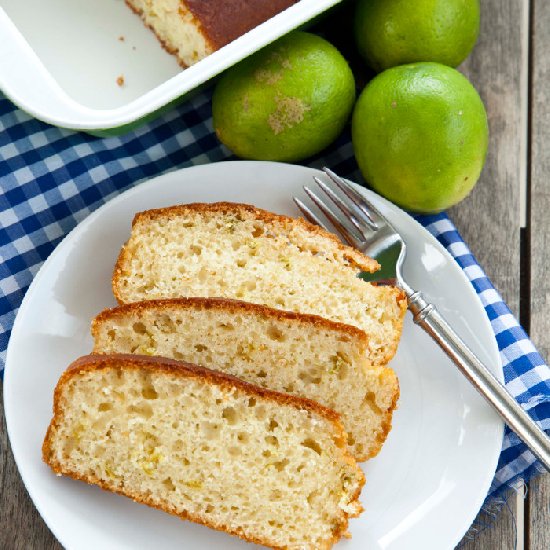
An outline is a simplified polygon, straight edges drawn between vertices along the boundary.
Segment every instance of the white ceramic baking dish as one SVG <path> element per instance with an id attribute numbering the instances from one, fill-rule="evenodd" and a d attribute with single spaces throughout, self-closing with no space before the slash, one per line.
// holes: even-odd
<path id="1" fill-rule="evenodd" d="M 305 23 L 341 0 L 303 0 L 186 70 L 181 69 L 174 58 L 163 50 L 153 35 L 121 0 L 0 0 L 0 89 L 19 107 L 39 119 L 57 126 L 106 134 L 119 133 L 154 114 L 160 109 L 181 98 L 225 69 L 291 30 Z M 122 86 L 116 81 L 120 76 L 125 80 Z"/>

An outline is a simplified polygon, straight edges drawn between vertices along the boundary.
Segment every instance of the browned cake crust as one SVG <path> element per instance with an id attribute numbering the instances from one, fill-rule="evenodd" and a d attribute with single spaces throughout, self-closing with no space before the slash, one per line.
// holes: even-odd
<path id="1" fill-rule="evenodd" d="M 356 458 L 357 461 L 365 461 L 375 457 L 378 455 L 387 439 L 389 434 L 392 429 L 393 413 L 398 407 L 398 403 L 400 396 L 400 387 L 398 379 L 397 382 L 397 390 L 393 397 L 392 402 L 385 415 L 381 425 L 382 429 L 377 439 L 379 445 L 368 455 Z"/>
<path id="2" fill-rule="evenodd" d="M 201 366 L 161 357 L 126 354 L 112 354 L 108 355 L 96 354 L 90 354 L 77 359 L 65 370 L 58 382 L 54 395 L 54 418 L 57 411 L 55 406 L 60 388 L 75 374 L 109 368 L 140 369 L 169 374 L 175 377 L 202 379 L 214 384 L 230 389 L 235 387 L 252 396 L 257 396 L 281 404 L 288 405 L 300 410 L 304 409 L 317 413 L 334 423 L 338 425 L 338 430 L 344 432 L 339 415 L 334 411 L 312 400 L 260 387 L 226 373 L 209 369 Z M 345 441 L 345 437 L 342 433 L 342 445 Z"/>
<path id="3" fill-rule="evenodd" d="M 188 67 L 182 60 L 177 57 L 177 50 L 169 46 L 165 40 L 156 32 L 154 28 L 143 20 L 143 14 L 142 10 L 138 9 L 129 2 L 129 0 L 125 0 L 125 4 L 137 15 L 139 16 L 145 26 L 154 33 L 164 50 L 168 53 L 175 56 L 177 60 L 179 65 L 184 69 Z"/>
<path id="4" fill-rule="evenodd" d="M 207 45 L 211 52 L 219 49 L 297 2 L 299 0 L 255 0 L 251 2 L 247 0 L 181 0 L 180 11 L 185 6 L 193 18 L 194 23 L 199 29 Z M 129 0 L 125 0 L 126 5 L 141 18 L 145 26 L 154 33 L 162 46 L 168 53 L 176 56 L 180 66 L 185 69 L 189 66 L 179 57 L 176 49 L 168 44 L 166 40 L 149 24 L 143 20 L 143 11 L 132 4 Z"/>
<path id="5" fill-rule="evenodd" d="M 86 476 L 67 468 L 53 458 L 51 450 L 53 433 L 58 427 L 63 415 L 61 404 L 61 393 L 64 385 L 74 376 L 87 371 L 94 371 L 110 368 L 133 369 L 143 369 L 155 372 L 161 372 L 176 377 L 202 378 L 229 390 L 236 387 L 254 397 L 258 396 L 277 403 L 289 405 L 300 410 L 309 410 L 322 416 L 334 424 L 336 430 L 339 434 L 337 442 L 343 451 L 345 463 L 356 464 L 355 459 L 347 452 L 345 431 L 336 412 L 308 399 L 277 392 L 250 384 L 233 376 L 199 366 L 164 358 L 124 354 L 100 355 L 91 354 L 81 357 L 72 363 L 61 376 L 55 388 L 53 406 L 53 417 L 47 431 L 42 448 L 43 461 L 57 474 L 65 475 L 74 479 L 97 485 L 105 490 L 131 498 L 136 502 L 150 506 L 171 514 L 239 537 L 247 541 L 275 548 L 270 542 L 250 537 L 238 528 L 233 529 L 226 525 L 212 523 L 208 518 L 185 511 L 177 512 L 173 509 L 159 504 L 141 494 L 136 494 L 121 489 L 115 485 L 92 475 Z M 362 510 L 358 500 L 363 485 L 365 481 L 363 476 L 362 482 L 350 502 L 359 505 L 357 514 L 345 514 L 344 520 L 335 526 L 332 539 L 323 547 L 328 549 L 343 536 L 347 533 L 348 518 L 357 516 Z"/>
<path id="6" fill-rule="evenodd" d="M 183 0 L 182 2 L 194 16 L 201 26 L 204 35 L 212 45 L 214 49 L 218 49 L 232 41 L 297 2 L 298 0 L 241 0 Z"/>
<path id="7" fill-rule="evenodd" d="M 330 241 L 344 254 L 345 259 L 359 270 L 371 273 L 380 269 L 378 262 L 354 249 L 341 243 L 335 235 L 301 218 L 294 218 L 273 213 L 247 204 L 227 202 L 218 202 L 214 203 L 193 203 L 148 210 L 143 212 L 136 213 L 132 222 L 132 227 L 141 222 L 151 221 L 164 217 L 171 219 L 190 212 L 202 212 L 236 214 L 244 213 L 266 224 L 286 224 L 298 226 L 313 234 Z M 122 303 L 118 290 L 118 285 L 123 271 L 123 267 L 126 262 L 127 253 L 126 246 L 123 246 L 114 268 L 112 283 L 113 293 L 118 302 Z M 404 293 L 399 297 L 404 299 Z"/>
<path id="8" fill-rule="evenodd" d="M 97 328 L 103 321 L 124 315 L 129 312 L 135 312 L 138 316 L 140 312 L 158 308 L 165 311 L 186 309 L 221 310 L 233 313 L 245 313 L 283 320 L 290 320 L 298 324 L 303 323 L 312 324 L 321 329 L 338 330 L 360 340 L 368 346 L 368 338 L 365 332 L 360 329 L 350 325 L 326 319 L 316 315 L 299 313 L 271 308 L 267 306 L 226 298 L 183 297 L 179 298 L 157 299 L 125 304 L 112 308 L 106 309 L 96 316 L 92 322 L 91 332 L 94 338 L 97 334 Z"/>

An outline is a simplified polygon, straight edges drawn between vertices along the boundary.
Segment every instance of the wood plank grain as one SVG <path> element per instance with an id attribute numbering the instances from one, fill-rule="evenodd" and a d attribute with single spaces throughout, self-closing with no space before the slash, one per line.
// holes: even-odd
<path id="1" fill-rule="evenodd" d="M 514 491 L 510 490 L 495 502 L 488 505 L 487 510 L 479 513 L 476 519 L 457 548 L 461 550 L 520 550 L 520 545 L 515 545 L 517 530 L 517 501 L 518 497 Z M 523 499 L 520 504 L 523 506 Z"/>
<path id="2" fill-rule="evenodd" d="M 527 534 L 526 550 L 547 550 L 550 546 L 550 475 L 547 474 L 542 477 L 536 478 L 529 483 L 529 492 L 527 496 L 527 516 L 526 520 Z"/>
<path id="3" fill-rule="evenodd" d="M 485 0 L 481 3 L 482 13 L 480 39 L 473 53 L 461 68 L 479 92 L 486 106 L 490 129 L 490 142 L 486 165 L 478 184 L 469 197 L 459 205 L 451 209 L 450 215 L 483 268 L 515 314 L 519 315 L 520 295 L 520 217 L 522 198 L 521 194 L 527 180 L 527 172 L 523 153 L 526 148 L 527 126 L 527 91 L 528 3 L 521 0 Z M 465 550 L 514 549 L 516 539 L 516 527 L 522 532 L 522 525 L 516 525 L 518 499 L 513 491 L 504 495 L 511 509 L 504 507 L 495 519 L 481 513 L 474 524 L 492 523 L 492 527 L 477 533 L 473 527 L 459 546 Z"/>
<path id="4" fill-rule="evenodd" d="M 520 288 L 520 182 L 527 179 L 525 164 L 520 152 L 525 148 L 527 117 L 525 110 L 527 89 L 526 75 L 522 68 L 527 59 L 525 34 L 527 29 L 525 2 L 521 0 L 485 0 L 481 2 L 482 14 L 480 37 L 474 52 L 460 68 L 478 90 L 485 104 L 489 120 L 490 138 L 487 160 L 479 182 L 467 199 L 452 209 L 449 213 L 477 258 L 514 313 L 519 314 Z"/>
<path id="5" fill-rule="evenodd" d="M 530 334 L 533 341 L 546 360 L 550 359 L 550 317 L 548 313 L 550 304 L 550 281 L 548 277 L 550 241 L 550 185 L 548 180 L 550 172 L 550 92 L 548 85 L 550 74 L 550 56 L 548 52 L 550 41 L 550 4 L 545 0 L 533 0 L 532 73 L 531 121 L 531 166 L 529 227 L 530 241 Z M 526 517 L 528 550 L 550 549 L 550 474 L 533 481 L 529 485 Z"/>
<path id="6" fill-rule="evenodd" d="M 4 414 L 3 401 L 0 405 L 0 542 L 0 548 L 6 550 L 62 550 L 61 546 L 53 536 L 36 510 L 24 486 L 14 461 L 8 440 Z M 2 385 L 0 381 L 0 395 L 2 392 Z"/>

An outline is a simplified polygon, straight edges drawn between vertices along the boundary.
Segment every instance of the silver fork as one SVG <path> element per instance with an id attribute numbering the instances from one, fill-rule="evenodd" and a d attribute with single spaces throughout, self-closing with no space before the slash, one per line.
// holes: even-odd
<path id="1" fill-rule="evenodd" d="M 434 306 L 426 301 L 420 292 L 411 288 L 403 278 L 402 267 L 406 257 L 406 244 L 391 223 L 378 211 L 376 207 L 346 181 L 327 168 L 323 171 L 341 191 L 340 195 L 318 177 L 313 177 L 316 183 L 337 209 L 329 205 L 308 187 L 304 185 L 304 191 L 332 224 L 348 244 L 378 261 L 382 267 L 381 279 L 393 282 L 406 293 L 415 323 L 424 329 L 458 367 L 466 377 L 494 408 L 508 425 L 525 443 L 546 468 L 550 472 L 550 439 L 536 424 L 444 319 Z M 330 231 L 320 219 L 298 198 L 294 197 L 294 201 L 308 220 Z"/>

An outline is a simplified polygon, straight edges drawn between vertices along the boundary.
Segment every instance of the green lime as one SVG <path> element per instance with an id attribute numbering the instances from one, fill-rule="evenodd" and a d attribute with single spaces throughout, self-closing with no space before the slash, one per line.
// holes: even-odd
<path id="1" fill-rule="evenodd" d="M 216 87 L 212 103 L 214 127 L 218 138 L 239 157 L 262 160 L 297 161 L 308 157 L 324 149 L 338 136 L 349 118 L 355 98 L 355 85 L 353 75 L 347 63 L 337 49 L 321 37 L 309 33 L 294 31 L 236 65 L 225 73 Z"/>
<path id="2" fill-rule="evenodd" d="M 355 37 L 359 51 L 372 68 L 379 71 L 398 65 L 421 61 L 432 61 L 456 67 L 467 57 L 475 44 L 479 33 L 480 13 L 479 0 L 358 0 L 355 16 Z"/>
<path id="3" fill-rule="evenodd" d="M 359 97 L 352 117 L 352 138 L 356 158 L 363 176 L 374 190 L 410 211 L 435 212 L 443 210 L 459 202 L 471 191 L 478 179 L 484 163 L 488 144 L 488 125 L 484 106 L 477 92 L 467 79 L 455 69 L 436 63 L 416 63 L 392 68 L 380 74 L 370 82 Z"/>

